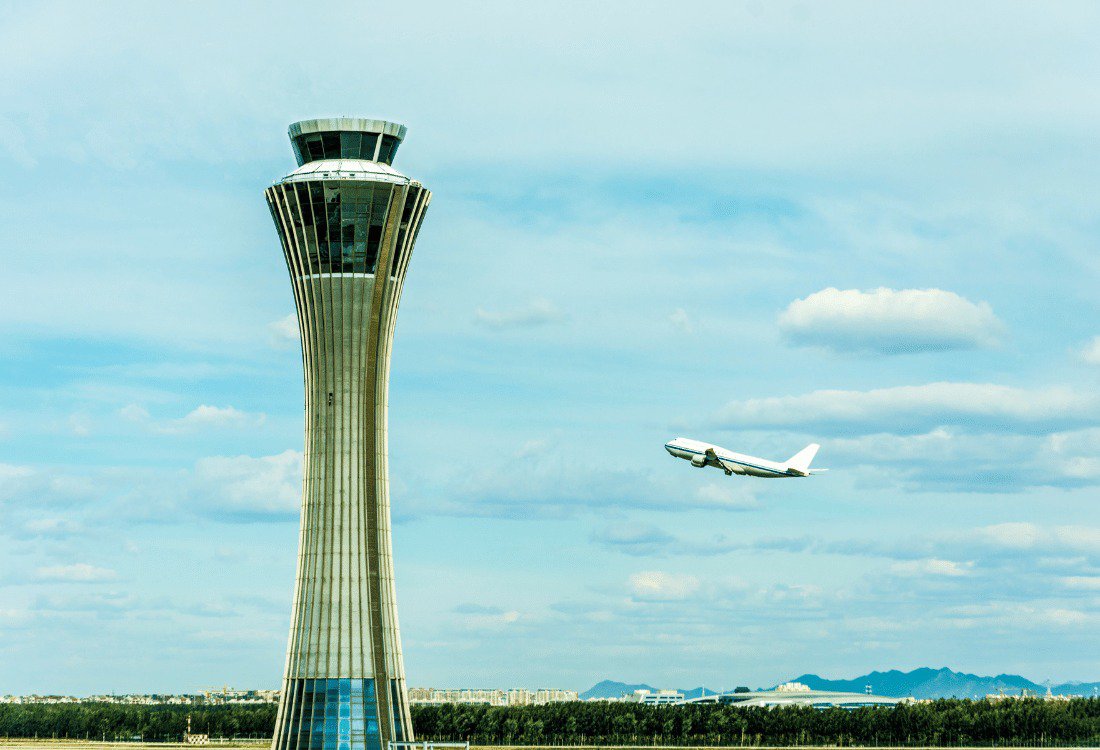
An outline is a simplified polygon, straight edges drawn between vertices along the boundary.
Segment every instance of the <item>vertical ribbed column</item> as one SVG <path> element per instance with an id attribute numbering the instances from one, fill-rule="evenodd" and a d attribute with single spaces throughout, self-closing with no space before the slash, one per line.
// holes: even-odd
<path id="1" fill-rule="evenodd" d="M 393 568 L 387 469 L 388 388 L 389 362 L 398 303 L 409 258 L 430 195 L 419 184 L 387 177 L 383 182 L 311 179 L 283 181 L 265 193 L 283 248 L 299 322 L 305 391 L 305 428 L 301 530 L 284 682 L 273 746 L 275 750 L 383 750 L 387 742 L 412 740 L 399 636 Z"/>

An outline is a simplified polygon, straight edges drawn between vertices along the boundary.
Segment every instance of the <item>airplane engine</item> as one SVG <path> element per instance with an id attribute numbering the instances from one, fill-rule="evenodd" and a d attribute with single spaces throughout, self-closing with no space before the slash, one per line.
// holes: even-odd
<path id="1" fill-rule="evenodd" d="M 706 456 L 702 455 L 695 455 L 690 460 L 691 464 L 696 467 L 701 467 L 705 466 L 707 460 Z"/>

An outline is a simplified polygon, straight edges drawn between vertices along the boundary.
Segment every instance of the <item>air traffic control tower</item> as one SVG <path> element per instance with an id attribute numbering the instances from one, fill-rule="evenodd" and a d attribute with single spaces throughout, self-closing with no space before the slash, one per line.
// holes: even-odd
<path id="1" fill-rule="evenodd" d="M 390 166 L 407 128 L 389 121 L 355 118 L 303 120 L 290 126 L 289 134 L 299 167 L 265 191 L 281 242 L 292 285 L 300 330 L 305 384 L 304 486 L 296 581 L 284 680 L 272 750 L 386 750 L 389 742 L 413 740 L 401 652 L 392 561 L 387 470 L 387 415 L 390 354 L 399 299 L 413 247 L 431 192 Z"/>

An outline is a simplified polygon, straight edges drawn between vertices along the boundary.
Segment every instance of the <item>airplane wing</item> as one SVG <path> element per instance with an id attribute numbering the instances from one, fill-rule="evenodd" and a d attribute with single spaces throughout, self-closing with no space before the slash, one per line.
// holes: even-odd
<path id="1" fill-rule="evenodd" d="M 725 460 L 718 456 L 713 448 L 708 448 L 705 452 L 707 459 L 716 463 L 724 470 L 727 475 L 734 474 L 745 474 L 744 469 L 738 464 Z"/>

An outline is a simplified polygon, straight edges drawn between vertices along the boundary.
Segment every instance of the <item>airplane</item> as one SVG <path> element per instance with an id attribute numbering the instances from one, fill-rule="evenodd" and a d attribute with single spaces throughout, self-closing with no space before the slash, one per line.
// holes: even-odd
<path id="1" fill-rule="evenodd" d="M 690 439 L 679 437 L 665 444 L 666 451 L 674 457 L 689 460 L 693 466 L 700 468 L 711 466 L 722 469 L 727 476 L 734 474 L 768 478 L 805 477 L 827 471 L 827 469 L 810 469 L 810 465 L 820 446 L 816 444 L 810 444 L 783 463 L 779 463 L 760 458 L 736 453 L 714 445 Z"/>

